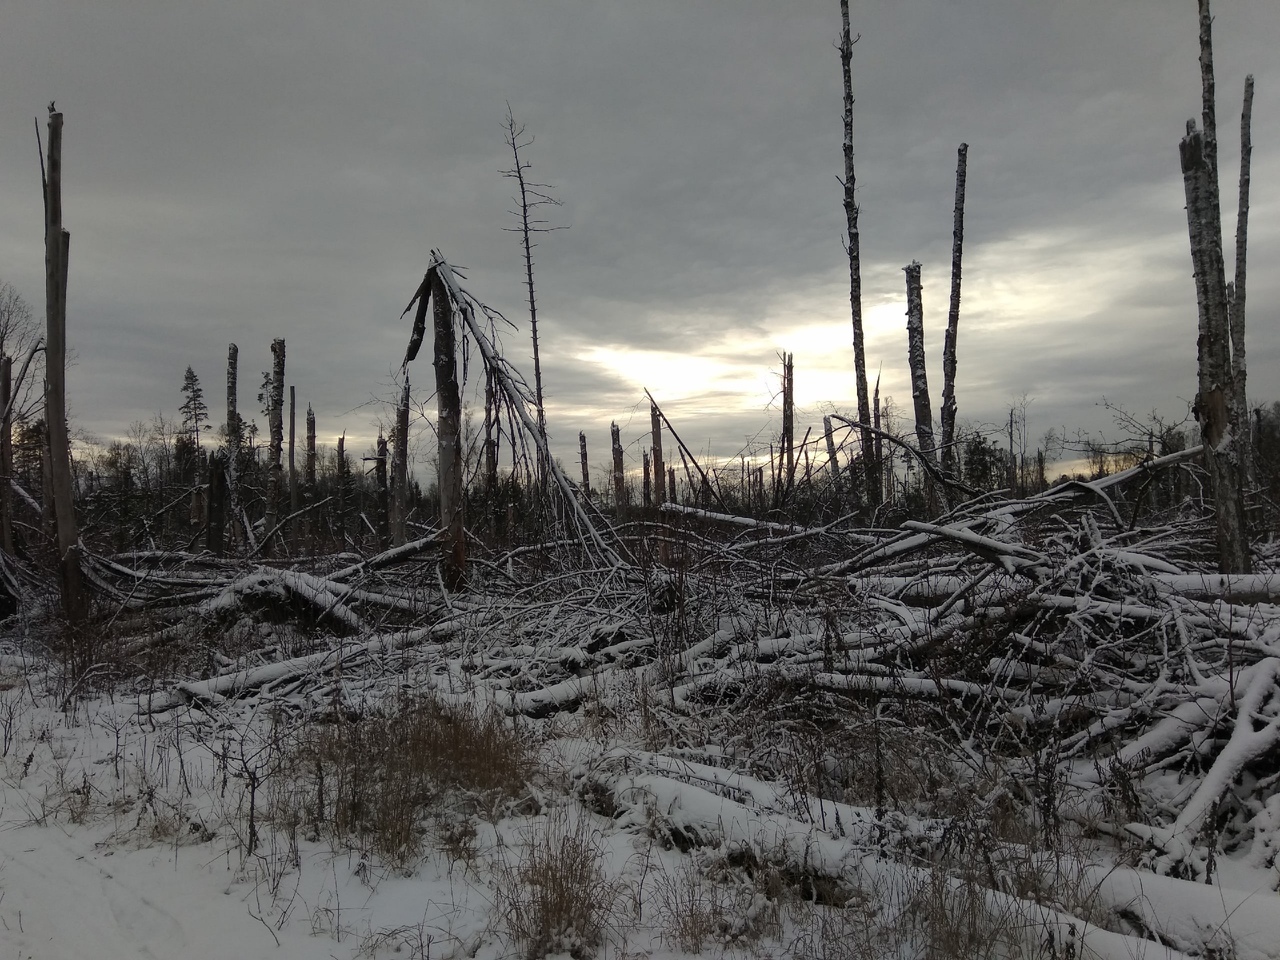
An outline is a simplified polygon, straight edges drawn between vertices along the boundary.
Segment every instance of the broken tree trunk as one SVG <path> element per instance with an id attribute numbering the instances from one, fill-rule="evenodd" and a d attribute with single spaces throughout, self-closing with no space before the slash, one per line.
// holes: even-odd
<path id="1" fill-rule="evenodd" d="M 461 446 L 461 404 L 457 370 L 452 301 L 446 285 L 437 271 L 433 271 L 431 294 L 434 301 L 434 364 L 437 400 L 437 425 L 442 544 L 444 551 L 442 576 L 446 587 L 451 590 L 461 589 L 466 583 L 466 547 L 463 510 L 463 470 Z"/>
<path id="2" fill-rule="evenodd" d="M 794 487 L 795 469 L 794 412 L 794 377 L 793 354 L 785 352 L 782 356 L 783 362 L 783 407 L 782 452 L 785 461 L 784 500 Z"/>
<path id="3" fill-rule="evenodd" d="M 264 534 L 270 533 L 277 526 L 283 485 L 282 451 L 283 443 L 283 397 L 285 362 L 285 340 L 276 337 L 271 344 L 273 363 L 269 394 L 268 413 L 270 439 L 269 444 L 266 507 L 264 522 Z M 270 551 L 270 543 L 263 543 L 264 551 Z"/>
<path id="4" fill-rule="evenodd" d="M 63 115 L 51 107 L 48 122 L 48 163 L 45 187 L 46 241 L 46 414 L 50 475 L 59 562 L 63 611 L 72 625 L 84 621 L 88 615 L 88 598 L 79 559 L 79 541 L 74 508 L 73 483 L 65 405 L 66 332 L 66 301 L 70 234 L 62 227 L 61 158 Z"/>
<path id="5" fill-rule="evenodd" d="M 853 143 L 853 102 L 851 67 L 853 39 L 850 32 L 848 0 L 841 0 L 842 30 L 840 53 L 843 73 L 844 107 L 843 121 L 844 129 L 843 149 L 844 155 L 844 206 L 847 224 L 847 250 L 850 274 L 850 297 L 856 386 L 863 453 L 865 485 L 869 509 L 873 512 L 880 505 L 882 496 L 881 465 L 874 451 L 873 436 L 867 428 L 871 423 L 866 366 L 861 296 L 859 210 L 856 200 L 856 184 Z"/>
<path id="6" fill-rule="evenodd" d="M 616 422 L 611 422 L 611 447 L 613 467 L 613 488 L 616 513 L 619 519 L 623 517 L 626 505 L 623 449 L 620 438 L 620 431 Z"/>
<path id="7" fill-rule="evenodd" d="M 349 470 L 345 450 L 345 431 L 337 440 L 337 461 L 336 465 L 337 483 L 337 491 L 335 513 L 336 523 L 334 532 L 340 548 L 345 545 L 346 539 L 348 503 Z"/>
<path id="8" fill-rule="evenodd" d="M 643 473 L 642 502 L 643 506 L 647 508 L 652 505 L 651 464 L 651 458 L 649 452 L 643 453 Z"/>
<path id="9" fill-rule="evenodd" d="M 1248 423 L 1241 423 L 1232 375 L 1230 318 L 1228 314 L 1218 181 L 1211 24 L 1208 0 L 1200 0 L 1200 59 L 1202 75 L 1202 113 L 1204 132 L 1196 131 L 1194 119 L 1187 122 L 1187 134 L 1179 145 L 1198 310 L 1198 391 L 1194 411 L 1198 421 L 1214 498 L 1219 567 L 1221 573 L 1247 573 L 1251 567 L 1244 519 L 1240 446 L 1247 435 Z"/>
<path id="10" fill-rule="evenodd" d="M 375 481 L 377 500 L 377 526 L 380 548 L 385 550 L 389 544 L 390 516 L 392 510 L 388 490 L 388 442 L 380 431 L 376 443 L 375 472 Z"/>
<path id="11" fill-rule="evenodd" d="M 13 473 L 12 456 L 12 359 L 6 355 L 0 361 L 0 409 L 4 410 L 0 424 L 0 546 L 10 557 L 16 553 L 13 532 L 13 507 L 11 481 Z"/>
<path id="12" fill-rule="evenodd" d="M 1247 233 L 1251 176 L 1250 172 L 1251 150 L 1251 118 L 1254 89 L 1254 79 L 1251 74 L 1246 77 L 1241 118 L 1241 147 L 1235 261 L 1235 282 L 1230 286 L 1229 309 L 1234 396 L 1238 422 L 1247 429 L 1249 419 L 1246 386 L 1247 371 L 1245 342 Z M 1254 455 L 1253 444 L 1242 439 L 1240 444 L 1241 466 L 1241 481 L 1248 488 L 1254 480 Z M 1241 438 L 1250 437 L 1246 431 Z"/>
<path id="13" fill-rule="evenodd" d="M 225 535 L 227 500 L 227 467 L 225 455 L 216 452 L 209 458 L 207 474 L 208 493 L 206 539 L 206 547 L 213 556 L 221 558 L 225 549 Z"/>
<path id="14" fill-rule="evenodd" d="M 667 498 L 665 486 L 665 475 L 662 442 L 661 419 L 656 404 L 651 403 L 651 432 L 652 438 L 651 445 L 654 476 L 654 502 L 660 506 Z"/>
<path id="15" fill-rule="evenodd" d="M 287 458 L 288 468 L 288 484 L 291 515 L 297 514 L 301 508 L 300 493 L 295 457 L 296 421 L 296 389 L 294 385 L 289 386 L 289 417 Z M 296 543 L 297 537 L 296 528 L 298 524 L 294 520 L 290 525 L 290 541 Z"/>
<path id="16" fill-rule="evenodd" d="M 959 311 L 961 300 L 961 272 L 964 225 L 964 211 L 968 145 L 963 143 L 958 148 L 953 231 L 952 267 L 949 313 L 943 352 L 943 383 L 941 418 L 941 465 L 944 472 L 953 475 L 957 474 L 958 460 L 956 455 L 954 434 L 957 406 L 955 398 L 955 382 L 957 363 L 957 346 Z"/>
<path id="17" fill-rule="evenodd" d="M 227 377 L 227 417 L 225 429 L 228 453 L 227 472 L 227 496 L 231 517 L 232 539 L 235 540 L 240 515 L 238 495 L 238 473 L 240 462 L 240 449 L 243 437 L 243 432 L 238 413 L 238 345 L 231 342 L 228 346 Z M 242 537 L 246 542 L 249 537 Z"/>
<path id="18" fill-rule="evenodd" d="M 924 341 L 921 275 L 921 265 L 917 260 L 905 267 L 908 308 L 907 313 L 908 355 L 915 419 L 915 430 L 920 452 L 933 471 L 926 474 L 925 484 L 926 496 L 930 512 L 934 510 L 936 497 L 941 496 L 945 503 L 946 489 L 938 489 L 932 480 L 938 464 L 935 448 L 930 399 L 928 387 Z"/>
<path id="19" fill-rule="evenodd" d="M 406 377 L 400 402 L 397 408 L 394 444 L 392 455 L 390 520 L 391 541 L 393 546 L 403 545 L 407 540 L 408 484 L 408 437 L 410 385 Z"/>
<path id="20" fill-rule="evenodd" d="M 841 476 L 832 427 L 832 421 L 830 416 L 824 416 L 823 420 L 825 441 L 828 455 L 828 468 L 830 473 L 833 491 L 837 499 L 841 499 Z"/>
<path id="21" fill-rule="evenodd" d="M 589 469 L 586 436 L 585 438 L 585 432 L 580 431 L 579 437 L 580 455 L 580 462 L 582 481 L 581 492 L 584 497 L 589 498 L 590 494 Z"/>
<path id="22" fill-rule="evenodd" d="M 306 419 L 306 449 L 304 463 L 303 492 L 305 503 L 308 507 L 315 502 L 316 466 L 316 425 L 315 416 L 310 404 L 308 404 Z M 314 532 L 315 526 L 312 514 L 309 513 L 306 521 L 309 540 Z"/>

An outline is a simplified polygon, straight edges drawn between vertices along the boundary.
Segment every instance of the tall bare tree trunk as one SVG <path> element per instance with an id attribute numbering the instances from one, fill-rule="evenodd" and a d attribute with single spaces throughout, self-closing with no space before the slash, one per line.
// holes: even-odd
<path id="1" fill-rule="evenodd" d="M 296 389 L 294 385 L 289 385 L 289 416 L 287 457 L 288 469 L 288 483 L 290 507 L 290 514 L 296 514 L 301 508 L 300 490 L 296 468 L 295 451 L 296 429 Z M 297 520 L 291 522 L 290 537 L 291 541 L 296 542 L 297 538 Z"/>
<path id="2" fill-rule="evenodd" d="M 1196 130 L 1194 119 L 1187 122 L 1187 134 L 1179 145 L 1198 309 L 1198 393 L 1194 409 L 1199 425 L 1214 497 L 1220 573 L 1245 573 L 1251 569 L 1243 507 L 1241 447 L 1249 425 L 1240 422 L 1231 361 L 1231 335 L 1223 254 L 1218 178 L 1211 21 L 1209 0 L 1199 0 L 1203 133 Z"/>
<path id="3" fill-rule="evenodd" d="M 587 446 L 585 432 L 580 431 L 579 437 L 580 451 L 580 461 L 582 481 L 581 492 L 586 499 L 590 497 L 590 489 L 589 470 Z"/>
<path id="4" fill-rule="evenodd" d="M 1248 428 L 1250 419 L 1246 391 L 1247 370 L 1245 333 L 1246 327 L 1246 273 L 1248 217 L 1249 209 L 1251 145 L 1251 118 L 1254 89 L 1254 78 L 1251 74 L 1246 77 L 1241 118 L 1241 149 L 1235 259 L 1235 282 L 1229 285 L 1229 317 L 1232 353 L 1232 373 L 1238 421 L 1245 425 L 1246 432 L 1241 436 L 1250 439 L 1240 444 L 1242 482 L 1247 488 L 1254 483 L 1254 451 Z"/>
<path id="5" fill-rule="evenodd" d="M 238 346 L 231 342 L 228 346 L 227 377 L 227 410 L 226 431 L 228 455 L 227 464 L 227 498 L 231 518 L 232 540 L 235 541 L 241 514 L 238 493 L 238 473 L 243 432 L 238 413 Z M 243 539 L 247 542 L 249 538 L 245 535 Z"/>
<path id="6" fill-rule="evenodd" d="M 968 144 L 962 143 L 958 149 L 954 213 L 953 218 L 953 242 L 950 302 L 943 354 L 943 371 L 944 379 L 941 415 L 941 467 L 947 474 L 956 475 L 958 466 L 955 448 L 955 424 L 957 408 L 955 397 L 955 383 L 957 364 L 957 345 L 959 313 L 961 300 L 961 284 L 965 194 Z"/>
<path id="7" fill-rule="evenodd" d="M 623 450 L 620 438 L 620 430 L 616 422 L 611 422 L 611 448 L 613 468 L 613 486 L 616 516 L 620 519 L 624 516 L 626 504 Z"/>
<path id="8" fill-rule="evenodd" d="M 388 487 L 388 442 L 380 431 L 376 443 L 375 472 L 375 484 L 377 491 L 377 526 L 380 548 L 385 549 L 389 544 L 389 533 L 391 522 L 391 506 Z"/>
<path id="9" fill-rule="evenodd" d="M 306 448 L 304 462 L 304 495 L 305 505 L 309 507 L 315 502 L 316 468 L 316 422 L 314 413 L 309 403 L 306 415 Z M 315 526 L 313 513 L 309 513 L 306 522 L 309 541 L 314 539 Z M 314 541 L 310 547 L 314 550 Z"/>
<path id="10" fill-rule="evenodd" d="M 46 242 L 46 386 L 45 407 L 51 481 L 58 548 L 63 609 L 69 623 L 82 623 L 88 616 L 88 598 L 79 561 L 79 541 L 74 507 L 73 484 L 65 406 L 66 331 L 66 301 L 70 234 L 62 227 L 61 162 L 63 115 L 51 107 L 48 120 L 48 166 L 45 186 Z"/>
<path id="11" fill-rule="evenodd" d="M 466 547 L 463 510 L 461 434 L 461 404 L 457 370 L 452 305 L 445 282 L 437 275 L 433 278 L 432 293 L 434 304 L 434 358 L 438 419 L 437 425 L 442 534 L 444 551 L 443 577 L 446 587 L 451 590 L 461 589 L 466 583 Z"/>
<path id="12" fill-rule="evenodd" d="M 651 403 L 651 439 L 652 462 L 654 474 L 654 501 L 658 506 L 667 501 L 667 494 L 664 487 L 666 475 L 664 468 L 661 421 L 657 405 Z"/>
<path id="13" fill-rule="evenodd" d="M 844 202 L 847 224 L 847 249 L 850 273 L 850 297 L 856 385 L 868 507 L 873 513 L 880 504 L 882 496 L 881 466 L 870 429 L 871 415 L 868 392 L 861 296 L 859 210 L 856 200 L 856 182 L 853 143 L 853 98 L 851 72 L 852 47 L 855 39 L 851 37 L 848 0 L 841 0 L 842 30 L 840 49 L 843 73 L 844 101 Z"/>
<path id="14" fill-rule="evenodd" d="M 938 465 L 932 421 L 931 402 L 928 386 L 923 321 L 921 265 L 917 260 L 905 267 L 908 308 L 907 313 L 908 355 L 915 419 L 915 431 L 920 452 L 930 467 L 936 469 Z M 936 499 L 941 496 L 945 502 L 945 491 L 937 490 L 931 473 L 927 471 L 924 486 L 930 512 L 934 512 Z"/>
<path id="15" fill-rule="evenodd" d="M 392 546 L 399 546 L 407 541 L 408 489 L 408 447 L 410 384 L 406 377 L 397 413 L 392 461 L 390 522 Z M 442 480 L 442 503 L 444 494 Z"/>
<path id="16" fill-rule="evenodd" d="M 651 458 L 649 452 L 642 453 L 643 462 L 642 505 L 646 508 L 650 507 L 652 503 L 651 464 Z"/>
<path id="17" fill-rule="evenodd" d="M 13 475 L 12 452 L 12 359 L 5 355 L 0 361 L 0 407 L 3 411 L 3 419 L 0 423 L 0 548 L 12 557 L 15 553 L 15 545 L 13 531 L 13 509 L 11 484 Z"/>
<path id="18" fill-rule="evenodd" d="M 783 409 L 782 452 L 785 459 L 785 472 L 784 495 L 789 495 L 794 486 L 795 470 L 794 409 L 794 375 L 793 354 L 785 352 L 782 356 L 783 362 Z"/>
<path id="19" fill-rule="evenodd" d="M 270 440 L 268 462 L 266 509 L 264 523 L 264 537 L 274 529 L 278 521 L 282 494 L 283 398 L 285 363 L 285 340 L 276 337 L 271 346 L 273 364 L 268 403 Z M 264 542 L 264 548 L 269 549 L 271 545 Z"/>
<path id="20" fill-rule="evenodd" d="M 345 548 L 347 527 L 347 516 L 349 501 L 349 467 L 345 450 L 345 431 L 337 440 L 337 457 L 336 470 L 337 476 L 336 513 L 336 536 L 340 549 Z"/>

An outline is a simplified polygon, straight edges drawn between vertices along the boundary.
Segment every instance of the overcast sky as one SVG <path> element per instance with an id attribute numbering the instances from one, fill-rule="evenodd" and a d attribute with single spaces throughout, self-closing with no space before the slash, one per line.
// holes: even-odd
<path id="1" fill-rule="evenodd" d="M 561 452 L 584 430 L 602 463 L 613 418 L 637 460 L 648 418 L 642 388 L 650 388 L 692 447 L 725 457 L 777 435 L 779 350 L 793 351 L 801 413 L 855 412 L 841 186 L 841 90 L 837 0 L 478 0 L 435 2 L 45 0 L 6 4 L 0 29 L 0 272 L 43 317 L 43 228 L 33 121 L 53 98 L 64 115 L 65 224 L 72 234 L 67 337 L 79 360 L 68 381 L 75 425 L 106 440 L 161 412 L 176 417 L 185 366 L 200 375 L 215 423 L 222 421 L 226 344 L 240 345 L 242 413 L 250 414 L 272 337 L 287 339 L 288 381 L 316 411 L 323 443 L 344 431 L 367 443 L 408 341 L 401 315 L 435 246 L 466 270 L 471 291 L 521 325 L 505 339 L 508 356 L 530 371 L 521 251 L 513 226 L 502 121 L 508 105 L 536 138 L 525 157 L 563 203 L 535 252 L 549 426 Z M 923 261 L 926 340 L 936 410 L 947 303 L 956 146 L 971 144 L 957 396 L 961 420 L 994 424 L 1025 394 L 1033 437 L 1052 427 L 1119 438 L 1101 399 L 1178 421 L 1195 391 L 1196 318 L 1177 144 L 1200 104 L 1195 0 L 854 0 L 855 129 L 869 369 L 907 413 L 904 264 Z M 1280 2 L 1217 0 L 1215 26 L 1225 234 L 1233 247 L 1240 102 L 1245 72 L 1256 74 L 1249 292 L 1249 389 L 1254 402 L 1280 399 Z M 409 368 L 413 384 L 431 389 L 427 354 Z"/>

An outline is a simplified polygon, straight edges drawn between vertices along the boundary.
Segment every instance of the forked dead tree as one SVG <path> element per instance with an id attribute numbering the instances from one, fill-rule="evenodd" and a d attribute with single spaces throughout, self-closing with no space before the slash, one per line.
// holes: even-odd
<path id="1" fill-rule="evenodd" d="M 1193 410 L 1200 427 L 1206 465 L 1214 496 L 1219 568 L 1222 573 L 1248 573 L 1251 566 L 1244 518 L 1242 441 L 1249 436 L 1247 414 L 1237 399 L 1244 395 L 1244 366 L 1233 369 L 1231 350 L 1233 340 L 1225 275 L 1219 190 L 1210 0 L 1199 0 L 1203 130 L 1197 130 L 1195 119 L 1189 120 L 1180 150 L 1198 313 L 1198 393 Z M 1241 318 L 1237 339 L 1243 342 L 1244 330 Z"/>

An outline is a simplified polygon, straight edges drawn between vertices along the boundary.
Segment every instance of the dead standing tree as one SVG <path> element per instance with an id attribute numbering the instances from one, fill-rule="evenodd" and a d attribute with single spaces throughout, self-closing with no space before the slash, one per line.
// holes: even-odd
<path id="1" fill-rule="evenodd" d="M 856 184 L 853 143 L 853 102 L 851 71 L 852 47 L 857 38 L 851 37 L 848 0 L 841 0 L 842 34 L 839 48 L 843 70 L 844 110 L 843 118 L 844 130 L 843 149 L 844 155 L 843 202 L 847 224 L 847 250 L 850 274 L 850 297 L 859 425 L 861 429 L 865 487 L 868 507 L 873 513 L 880 505 L 882 496 L 881 465 L 874 449 L 866 367 L 861 297 L 859 211 L 856 199 Z"/>
<path id="2" fill-rule="evenodd" d="M 1251 566 L 1244 519 L 1242 446 L 1248 430 L 1247 414 L 1237 399 L 1244 394 L 1244 368 L 1233 369 L 1231 319 L 1229 313 L 1221 228 L 1210 1 L 1199 0 L 1203 131 L 1197 130 L 1194 118 L 1187 123 L 1187 133 L 1179 146 L 1198 311 L 1198 393 L 1193 410 L 1199 423 L 1206 465 L 1214 495 L 1219 568 L 1222 573 L 1248 573 Z M 1239 340 L 1243 341 L 1243 326 L 1240 322 Z"/>
<path id="3" fill-rule="evenodd" d="M 968 145 L 962 142 L 958 149 L 953 230 L 952 270 L 949 312 L 943 352 L 943 384 L 941 418 L 941 467 L 946 474 L 956 475 L 958 466 L 955 447 L 955 424 L 957 408 L 955 396 L 958 326 L 961 297 L 961 275 L 964 228 L 964 211 Z"/>
<path id="4" fill-rule="evenodd" d="M 70 234 L 62 227 L 61 162 L 63 115 L 50 103 L 48 120 L 48 165 L 44 183 L 46 263 L 46 374 L 45 409 L 53 511 L 58 552 L 63 610 L 70 623 L 82 623 L 88 616 L 88 599 L 79 557 L 79 539 L 74 508 L 73 485 L 65 407 L 66 329 L 66 301 Z"/>
<path id="5" fill-rule="evenodd" d="M 624 548 L 609 542 L 592 520 L 573 485 L 550 456 L 534 415 L 528 409 L 535 401 L 526 383 L 500 353 L 494 339 L 475 315 L 480 311 L 492 322 L 510 323 L 476 299 L 460 285 L 455 272 L 438 251 L 432 251 L 432 261 L 424 278 L 404 314 L 418 304 L 404 366 L 415 358 L 425 336 L 427 302 L 435 300 L 437 375 L 437 392 L 441 405 L 450 404 L 448 415 L 452 422 L 438 424 L 437 431 L 441 443 L 440 468 L 442 522 L 447 574 L 460 579 L 465 572 L 465 542 L 462 524 L 460 416 L 454 347 L 453 322 L 457 317 L 462 331 L 477 347 L 503 404 L 522 429 L 520 436 L 531 439 L 537 447 L 537 454 L 548 468 L 549 488 L 558 495 L 564 520 L 596 564 L 603 563 L 613 568 L 626 565 Z M 447 379 L 449 370 L 453 374 L 452 390 Z M 513 429 L 512 445 L 515 450 L 516 436 Z M 457 498 L 446 503 L 446 495 Z"/>
<path id="6" fill-rule="evenodd" d="M 907 314 L 908 354 L 915 418 L 915 430 L 920 453 L 930 468 L 925 484 L 931 512 L 935 497 L 932 477 L 936 474 L 938 466 L 932 421 L 931 404 L 928 387 L 924 339 L 921 279 L 921 265 L 917 260 L 905 267 L 908 310 Z M 946 491 L 937 491 L 945 498 Z"/>
<path id="7" fill-rule="evenodd" d="M 270 437 L 267 484 L 266 512 L 264 522 L 264 536 L 269 535 L 277 525 L 283 486 L 283 468 L 282 464 L 283 442 L 283 405 L 285 358 L 285 340 L 277 338 L 272 343 L 273 366 L 271 376 L 268 403 L 268 413 Z"/>
<path id="8" fill-rule="evenodd" d="M 540 449 L 546 449 L 546 424 L 533 267 L 532 250 L 537 245 L 532 238 L 533 234 L 551 232 L 567 228 L 562 226 L 551 226 L 537 215 L 540 208 L 560 205 L 560 201 L 549 194 L 550 185 L 532 182 L 526 176 L 532 165 L 521 157 L 521 152 L 533 144 L 534 138 L 526 135 L 526 127 L 515 122 L 509 103 L 505 122 L 506 141 L 513 154 L 513 167 L 502 172 L 503 177 L 516 180 L 519 196 L 512 199 L 519 207 L 509 212 L 519 220 L 519 227 L 504 229 L 522 234 L 533 355 L 535 400 L 537 424 L 541 440 Z M 547 464 L 540 462 L 538 472 L 539 497 L 546 496 Z"/>

